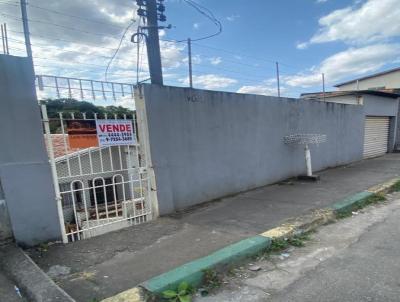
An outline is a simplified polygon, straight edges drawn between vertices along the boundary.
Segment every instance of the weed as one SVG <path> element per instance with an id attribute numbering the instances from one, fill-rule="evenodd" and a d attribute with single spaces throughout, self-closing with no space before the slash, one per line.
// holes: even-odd
<path id="1" fill-rule="evenodd" d="M 180 283 L 177 289 L 178 290 L 167 290 L 162 293 L 162 297 L 164 301 L 173 302 L 190 302 L 192 299 L 193 288 L 186 282 L 185 281 Z"/>
<path id="2" fill-rule="evenodd" d="M 49 248 L 48 244 L 46 243 L 41 243 L 37 248 L 38 251 L 41 252 L 47 252 Z"/>
<path id="3" fill-rule="evenodd" d="M 203 271 L 204 273 L 204 283 L 203 281 L 205 288 L 206 288 L 210 290 L 215 289 L 220 287 L 222 283 L 221 277 L 215 270 L 209 269 L 207 269 Z"/>
<path id="4" fill-rule="evenodd" d="M 379 203 L 386 200 L 385 194 L 383 193 L 375 193 L 370 196 L 353 205 L 353 206 L 345 210 L 341 211 L 336 214 L 337 219 L 342 219 L 351 216 L 353 211 L 356 211 L 361 209 L 367 206 Z"/>
<path id="5" fill-rule="evenodd" d="M 293 238 L 289 238 L 288 241 L 289 244 L 296 247 L 303 247 L 305 245 L 304 241 L 298 238 L 294 237 Z"/>
<path id="6" fill-rule="evenodd" d="M 287 248 L 288 248 L 289 244 L 286 239 L 282 238 L 276 238 L 272 240 L 269 250 L 269 252 L 278 252 L 283 250 Z"/>
<path id="7" fill-rule="evenodd" d="M 399 192 L 400 190 L 400 180 L 397 181 L 391 186 L 389 191 L 392 192 Z"/>

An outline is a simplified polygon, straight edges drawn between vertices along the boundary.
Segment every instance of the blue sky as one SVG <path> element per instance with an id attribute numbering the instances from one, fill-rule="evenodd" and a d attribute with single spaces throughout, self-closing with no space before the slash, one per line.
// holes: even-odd
<path id="1" fill-rule="evenodd" d="M 302 92 L 320 91 L 322 87 L 321 73 L 325 74 L 327 90 L 333 89 L 333 84 L 349 79 L 400 65 L 400 9 L 399 0 L 217 0 L 196 0 L 202 5 L 210 9 L 223 25 L 223 30 L 220 35 L 206 40 L 194 42 L 192 47 L 193 53 L 194 87 L 199 88 L 271 95 L 277 95 L 275 61 L 279 61 L 282 96 L 296 97 Z M 124 30 L 131 22 L 132 18 L 136 19 L 128 31 L 115 58 L 112 62 L 107 76 L 108 80 L 130 83 L 136 83 L 136 67 L 140 67 L 139 77 L 142 81 L 148 77 L 146 56 L 143 44 L 137 58 L 137 45 L 130 43 L 130 37 L 136 30 L 138 23 L 135 15 L 136 7 L 133 0 L 67 0 L 50 1 L 42 0 L 29 0 L 28 12 L 36 73 L 104 80 L 106 67 L 117 47 Z M 193 39 L 213 33 L 216 29 L 214 24 L 182 0 L 165 0 L 167 23 L 174 27 L 160 32 L 162 40 L 181 40 L 189 37 Z M 167 85 L 187 86 L 187 49 L 185 43 L 161 41 L 164 78 Z M 18 0 L 0 0 L 0 21 L 8 24 L 10 50 L 13 55 L 24 55 L 24 47 Z M 122 100 L 117 104 L 128 105 L 127 101 Z M 96 102 L 109 103 L 108 99 Z M 46 92 L 43 96 L 52 95 Z"/>

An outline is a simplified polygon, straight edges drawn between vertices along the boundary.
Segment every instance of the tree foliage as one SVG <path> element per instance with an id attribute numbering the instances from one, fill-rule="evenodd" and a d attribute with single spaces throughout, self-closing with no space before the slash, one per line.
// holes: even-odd
<path id="1" fill-rule="evenodd" d="M 75 118 L 82 118 L 82 113 L 86 113 L 86 118 L 94 118 L 94 114 L 97 113 L 99 118 L 104 118 L 107 113 L 108 118 L 114 118 L 115 113 L 121 119 L 125 113 L 130 119 L 136 113 L 132 110 L 128 109 L 121 106 L 101 106 L 95 105 L 89 102 L 83 101 L 79 101 L 74 99 L 62 98 L 59 99 L 47 99 L 39 101 L 42 104 L 46 104 L 49 118 L 57 118 L 60 112 L 65 114 L 74 113 Z"/>
<path id="2" fill-rule="evenodd" d="M 98 118 L 105 118 L 106 114 L 108 119 L 113 119 L 116 114 L 118 118 L 123 118 L 125 114 L 127 118 L 131 118 L 136 115 L 135 111 L 125 108 L 121 106 L 98 106 L 86 101 L 79 101 L 74 99 L 64 98 L 58 99 L 49 99 L 41 100 L 40 103 L 47 105 L 47 110 L 48 116 L 51 120 L 50 125 L 50 130 L 52 134 L 61 133 L 61 124 L 59 120 L 57 120 L 59 117 L 59 113 L 63 113 L 63 118 L 69 119 L 72 112 L 75 118 L 79 119 L 83 118 L 83 113 L 86 113 L 86 118 L 90 119 L 94 118 L 96 112 Z"/>

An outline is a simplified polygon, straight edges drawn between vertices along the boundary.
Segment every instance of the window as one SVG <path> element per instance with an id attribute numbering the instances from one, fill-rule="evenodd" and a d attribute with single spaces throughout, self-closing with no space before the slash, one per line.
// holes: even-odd
<path id="1" fill-rule="evenodd" d="M 115 201 L 115 200 L 114 196 L 118 201 L 118 192 L 117 188 L 115 184 L 113 184 L 112 178 L 104 178 L 104 183 L 102 179 L 96 179 L 93 187 L 93 180 L 89 180 L 90 193 L 90 197 L 91 205 L 94 206 L 95 204 L 95 199 L 97 202 L 97 204 L 104 204 L 107 199 L 107 203 L 111 203 Z M 114 189 L 115 190 L 115 197 L 114 195 Z"/>

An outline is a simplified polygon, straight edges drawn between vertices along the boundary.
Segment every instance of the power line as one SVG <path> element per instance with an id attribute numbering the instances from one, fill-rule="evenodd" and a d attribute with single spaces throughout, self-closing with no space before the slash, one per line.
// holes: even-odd
<path id="1" fill-rule="evenodd" d="M 222 33 L 223 28 L 221 23 L 214 15 L 209 9 L 202 5 L 191 0 L 185 0 L 183 1 L 192 7 L 201 14 L 213 22 L 217 27 L 217 32 L 214 33 L 200 38 L 190 39 L 193 41 L 198 41 L 208 39 L 212 37 L 216 36 Z"/>
<path id="2" fill-rule="evenodd" d="M 109 68 L 120 49 L 123 41 L 127 33 L 130 28 L 134 23 L 136 21 L 132 21 L 126 28 L 120 40 L 117 48 L 112 56 L 109 61 L 106 68 L 105 73 L 105 79 L 107 82 L 107 76 Z"/>
<path id="3" fill-rule="evenodd" d="M 32 34 L 31 32 L 31 36 L 38 37 L 42 38 L 46 40 L 58 41 L 62 42 L 78 44 L 83 44 L 83 45 L 101 49 L 103 49 L 115 51 L 115 49 L 113 48 L 105 47 L 92 44 L 82 43 L 66 39 L 57 38 L 49 36 L 46 35 L 46 36 L 34 33 Z M 10 32 L 21 34 L 23 34 L 23 32 L 19 31 L 11 30 L 7 30 Z M 36 44 L 35 44 L 36 46 L 38 45 Z M 44 44 L 43 46 L 45 46 Z"/>
<path id="4" fill-rule="evenodd" d="M 258 80 L 262 79 L 265 80 L 265 78 L 258 77 L 252 76 L 247 77 L 247 75 L 246 75 L 241 72 L 240 72 L 233 70 L 228 69 L 216 66 L 213 66 L 209 65 L 205 66 L 200 63 L 192 63 L 197 66 L 201 66 L 201 68 L 205 67 L 206 68 L 212 69 L 219 70 L 234 74 L 244 75 L 248 78 L 247 79 L 253 78 L 254 80 Z"/>
<path id="5" fill-rule="evenodd" d="M 29 3 L 28 2 L 28 6 L 36 9 L 46 11 L 55 14 L 77 19 L 84 21 L 93 23 L 106 25 L 112 27 L 118 28 L 120 29 L 124 29 L 124 27 L 122 26 L 117 25 L 104 22 L 79 16 L 74 15 L 61 12 L 57 10 L 50 9 L 40 6 Z M 2 0 L 0 0 L 0 4 L 3 4 L 18 7 L 20 6 L 18 2 L 5 2 Z"/>
<path id="6" fill-rule="evenodd" d="M 34 8 L 45 11 L 60 15 L 78 19 L 89 22 L 106 25 L 122 29 L 125 27 L 112 24 L 108 24 L 108 23 L 92 19 L 90 19 L 74 15 L 70 14 L 62 13 L 62 12 L 46 8 L 28 3 L 28 6 Z"/>
<path id="7" fill-rule="evenodd" d="M 248 54 L 246 54 L 238 52 L 234 52 L 229 50 L 218 48 L 211 46 L 201 44 L 197 43 L 193 43 L 196 45 L 201 47 L 215 50 L 227 53 L 234 55 L 242 56 L 248 58 L 246 59 L 251 59 L 259 61 L 272 63 L 275 64 L 277 60 L 272 60 L 261 58 L 255 57 Z M 279 64 L 288 67 L 298 70 L 298 69 L 302 69 L 302 68 L 287 64 L 280 61 L 279 60 Z"/>
<path id="8" fill-rule="evenodd" d="M 76 28 L 58 24 L 56 23 L 39 20 L 28 19 L 29 22 L 32 22 L 41 24 L 50 25 L 65 29 L 82 33 L 87 34 L 99 36 L 104 37 L 112 37 L 114 38 L 118 36 L 119 35 L 112 35 L 101 33 L 87 31 Z M 22 21 L 22 18 L 15 16 L 3 13 L 0 13 L 0 15 L 10 18 L 11 18 L 18 21 Z"/>
<path id="9" fill-rule="evenodd" d="M 89 66 L 93 66 L 98 67 L 104 69 L 104 65 L 90 63 L 80 62 L 82 61 L 66 62 L 62 62 L 58 60 L 41 57 L 35 56 L 32 57 L 35 59 L 47 61 L 53 61 L 60 64 L 76 64 Z M 120 68 L 120 70 L 121 70 L 132 71 L 129 69 Z"/>

